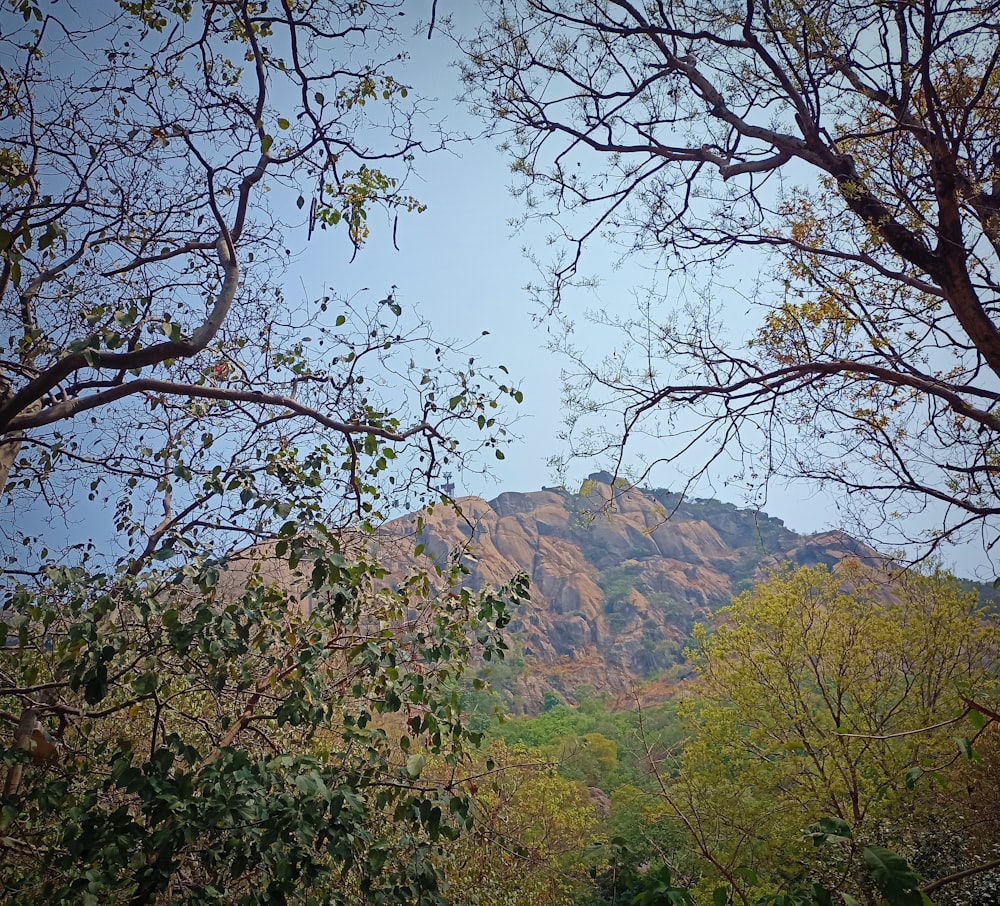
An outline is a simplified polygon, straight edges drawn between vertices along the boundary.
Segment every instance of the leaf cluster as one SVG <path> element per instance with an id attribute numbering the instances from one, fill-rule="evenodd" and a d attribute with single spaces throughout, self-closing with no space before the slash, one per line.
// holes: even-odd
<path id="1" fill-rule="evenodd" d="M 52 763 L 32 759 L 33 746 L 6 753 L 7 774 L 23 778 L 4 798 L 4 888 L 27 902 L 256 902 L 336 900 L 338 875 L 375 899 L 423 901 L 436 896 L 438 875 L 422 861 L 442 839 L 456 835 L 472 821 L 466 796 L 449 783 L 422 778 L 423 751 L 456 766 L 479 738 L 464 725 L 454 684 L 472 658 L 503 656 L 502 630 L 525 587 L 475 595 L 462 588 L 440 600 L 426 576 L 388 588 L 375 564 L 348 559 L 316 539 L 308 549 L 309 571 L 292 569 L 279 578 L 265 578 L 274 556 L 226 568 L 212 562 L 117 576 L 69 570 L 38 591 L 18 584 L 3 601 L 3 703 L 26 702 L 60 755 Z"/>

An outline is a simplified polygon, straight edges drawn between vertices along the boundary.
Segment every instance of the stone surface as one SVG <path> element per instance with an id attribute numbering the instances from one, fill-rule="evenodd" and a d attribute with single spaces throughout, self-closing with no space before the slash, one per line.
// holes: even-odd
<path id="1" fill-rule="evenodd" d="M 712 500 L 682 500 L 678 494 L 612 487 L 610 475 L 600 472 L 584 483 L 579 494 L 550 489 L 528 493 L 505 493 L 488 502 L 475 496 L 458 500 L 459 510 L 441 506 L 425 517 L 422 539 L 427 552 L 442 563 L 459 556 L 469 566 L 471 585 L 502 584 L 521 570 L 531 578 L 531 599 L 510 627 L 517 647 L 524 654 L 525 669 L 513 680 L 512 699 L 528 710 L 538 709 L 550 688 L 571 703 L 582 685 L 625 696 L 636 683 L 677 664 L 693 625 L 746 588 L 769 567 L 788 560 L 797 564 L 835 563 L 848 555 L 878 561 L 876 553 L 840 531 L 803 536 L 786 529 L 780 520 Z M 394 523 L 395 533 L 415 533 L 416 516 Z"/>

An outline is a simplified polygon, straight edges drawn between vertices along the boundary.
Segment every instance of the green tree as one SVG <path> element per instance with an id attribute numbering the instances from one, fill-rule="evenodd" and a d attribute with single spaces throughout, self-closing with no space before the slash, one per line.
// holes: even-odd
<path id="1" fill-rule="evenodd" d="M 588 868 L 593 858 L 591 849 L 603 843 L 603 834 L 595 805 L 582 785 L 558 775 L 541 751 L 494 742 L 474 765 L 466 784 L 471 788 L 476 822 L 474 832 L 446 849 L 445 875 L 455 901 L 475 906 L 569 906 L 592 887 Z"/>
<path id="2" fill-rule="evenodd" d="M 468 798 L 455 785 L 422 775 L 429 755 L 457 765 L 479 737 L 464 722 L 457 693 L 466 663 L 502 657 L 504 627 L 525 586 L 475 593 L 459 588 L 460 570 L 387 576 L 372 537 L 390 507 L 442 499 L 443 472 L 503 440 L 499 403 L 521 393 L 433 335 L 389 290 L 370 304 L 315 285 L 296 295 L 293 264 L 310 241 L 317 252 L 336 239 L 358 254 L 378 219 L 423 209 L 403 184 L 420 155 L 441 146 L 442 137 L 421 118 L 419 98 L 400 80 L 397 24 L 402 2 L 121 0 L 77 6 L 16 0 L 0 7 L 0 319 L 5 347 L 0 359 L 0 554 L 0 721 L 5 725 L 0 807 L 0 890 L 19 902 L 334 902 L 361 896 L 377 902 L 429 902 L 440 896 L 432 850 L 469 825 Z"/>
<path id="3" fill-rule="evenodd" d="M 561 773 L 570 779 L 579 781 L 590 787 L 602 787 L 615 773 L 620 762 L 616 743 L 599 732 L 591 732 L 578 737 L 569 737 L 559 740 L 558 759 Z"/>
<path id="4" fill-rule="evenodd" d="M 656 881 L 664 879 L 660 869 L 665 864 L 671 865 L 674 884 L 690 886 L 692 874 L 684 871 L 684 862 L 691 863 L 684 831 L 675 814 L 661 797 L 650 795 L 650 790 L 626 784 L 614 790 L 610 797 L 610 808 L 605 823 L 607 842 L 603 864 L 596 866 L 595 890 L 591 899 L 583 902 L 594 905 L 626 902 L 656 886 Z"/>
<path id="5" fill-rule="evenodd" d="M 833 574 L 822 567 L 780 571 L 720 612 L 714 634 L 699 626 L 693 656 L 699 672 L 686 713 L 691 729 L 676 776 L 661 775 L 663 796 L 684 822 L 710 883 L 725 881 L 747 905 L 755 891 L 790 887 L 820 877 L 830 886 L 847 885 L 847 891 L 875 903 L 873 889 L 860 865 L 866 847 L 908 845 L 904 857 L 933 842 L 935 834 L 964 833 L 955 802 L 965 783 L 954 784 L 949 802 L 936 797 L 930 774 L 945 782 L 958 765 L 967 736 L 983 726 L 981 717 L 970 714 L 962 689 L 977 688 L 983 696 L 993 691 L 998 638 L 995 626 L 983 621 L 975 596 L 960 592 L 957 581 L 944 575 L 903 573 L 890 582 L 862 566 L 848 564 Z M 829 836 L 842 827 L 845 845 L 815 852 L 803 829 L 825 820 Z"/>
<path id="6" fill-rule="evenodd" d="M 756 488 L 774 474 L 816 480 L 855 494 L 838 499 L 896 535 L 929 542 L 982 525 L 987 547 L 996 541 L 999 341 L 996 305 L 1000 240 L 1000 197 L 997 144 L 1000 77 L 996 47 L 997 4 L 881 3 L 863 7 L 847 0 L 680 0 L 668 4 L 610 0 L 515 0 L 498 7 L 478 37 L 468 42 L 465 72 L 471 101 L 507 148 L 529 215 L 552 221 L 556 254 L 549 283 L 540 288 L 547 306 L 559 305 L 568 286 L 585 278 L 587 246 L 614 243 L 627 256 L 649 253 L 657 263 L 657 281 L 634 311 L 607 311 L 600 322 L 621 332 L 607 361 L 566 347 L 576 361 L 569 394 L 570 440 L 579 452 L 603 451 L 645 434 L 656 436 L 655 459 L 698 476 L 721 455 L 744 455 L 743 478 Z M 734 331 L 733 310 L 762 313 L 749 345 Z M 586 415 L 624 409 L 624 430 L 611 436 Z M 926 519 L 928 501 L 941 501 L 933 524 Z"/>
<path id="7" fill-rule="evenodd" d="M 457 766 L 478 737 L 466 727 L 455 689 L 470 658 L 503 656 L 502 628 L 510 618 L 509 606 L 524 589 L 474 595 L 458 587 L 441 601 L 439 588 L 420 575 L 389 589 L 374 563 L 347 562 L 329 536 L 308 548 L 308 570 L 267 581 L 262 572 L 276 565 L 272 554 L 233 589 L 216 562 L 198 561 L 128 577 L 52 567 L 43 592 L 16 584 L 4 601 L 3 703 L 21 706 L 20 724 L 30 719 L 28 743 L 5 753 L 7 772 L 2 811 L 4 857 L 0 877 L 5 892 L 23 902 L 204 902 L 237 903 L 348 901 L 350 891 L 335 880 L 349 877 L 356 891 L 375 900 L 429 902 L 438 896 L 432 852 L 471 823 L 468 799 L 455 784 L 421 776 L 430 754 Z M 307 614 L 301 608 L 307 594 L 313 605 Z"/>

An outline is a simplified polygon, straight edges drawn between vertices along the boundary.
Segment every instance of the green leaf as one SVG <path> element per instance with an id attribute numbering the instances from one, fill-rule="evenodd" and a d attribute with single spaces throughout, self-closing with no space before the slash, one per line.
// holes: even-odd
<path id="1" fill-rule="evenodd" d="M 828 816 L 821 819 L 806 829 L 805 833 L 812 838 L 816 847 L 830 840 L 839 841 L 853 840 L 853 832 L 848 823 L 842 819 L 832 816 Z"/>
<path id="2" fill-rule="evenodd" d="M 47 226 L 45 232 L 39 240 L 38 245 L 39 250 L 43 250 L 51 246 L 57 238 L 63 239 L 65 243 L 66 232 L 64 228 L 51 221 Z"/>
<path id="3" fill-rule="evenodd" d="M 273 137 L 270 135 L 264 135 L 261 142 L 261 153 L 265 155 L 268 153 L 273 144 Z"/>
<path id="4" fill-rule="evenodd" d="M 137 677 L 131 684 L 135 692 L 140 695 L 146 695 L 154 691 L 159 686 L 159 679 L 156 673 L 146 672 Z"/>
<path id="5" fill-rule="evenodd" d="M 811 885 L 811 894 L 815 902 L 815 906 L 833 906 L 833 902 L 831 892 L 821 884 L 815 883 Z"/>
<path id="6" fill-rule="evenodd" d="M 99 662 L 88 675 L 84 685 L 84 695 L 85 701 L 89 704 L 95 704 L 101 701 L 106 695 L 108 691 L 108 674 L 107 665 L 103 662 Z"/>
<path id="7" fill-rule="evenodd" d="M 5 805 L 0 812 L 0 830 L 4 830 L 10 826 L 18 816 L 19 812 L 18 808 L 11 805 Z"/>
<path id="8" fill-rule="evenodd" d="M 278 117 L 277 124 L 280 129 L 286 130 L 290 127 L 290 123 L 287 119 Z"/>
<path id="9" fill-rule="evenodd" d="M 411 779 L 415 779 L 419 778 L 427 763 L 427 757 L 420 753 L 411 755 L 407 758 L 406 765 L 406 773 Z"/>
<path id="10" fill-rule="evenodd" d="M 845 893 L 841 893 L 841 897 L 845 905 L 846 906 L 862 906 L 861 902 L 856 898 L 849 894 Z"/>
<path id="11" fill-rule="evenodd" d="M 758 876 L 756 872 L 748 866 L 744 864 L 741 864 L 734 869 L 734 873 L 738 875 L 749 884 L 754 885 L 758 883 Z"/>
<path id="12" fill-rule="evenodd" d="M 877 846 L 869 846 L 864 849 L 863 858 L 876 884 L 890 906 L 922 906 L 922 895 L 919 889 L 919 880 L 903 857 L 888 849 Z"/>

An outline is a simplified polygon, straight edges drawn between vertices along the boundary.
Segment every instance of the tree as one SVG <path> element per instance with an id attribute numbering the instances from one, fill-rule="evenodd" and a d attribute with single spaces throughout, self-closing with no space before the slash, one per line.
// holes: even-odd
<path id="1" fill-rule="evenodd" d="M 948 576 L 904 574 L 891 584 L 854 563 L 831 573 L 823 567 L 779 571 L 719 613 L 713 635 L 700 626 L 695 635 L 698 676 L 686 712 L 691 734 L 682 751 L 677 775 L 661 775 L 663 796 L 683 822 L 710 884 L 727 882 L 742 903 L 751 903 L 755 892 L 819 880 L 873 903 L 874 889 L 861 860 L 866 847 L 888 847 L 906 857 L 941 849 L 941 840 L 979 834 L 958 805 L 970 776 L 960 752 L 984 725 L 980 715 L 971 715 L 961 690 L 975 687 L 984 695 L 995 694 L 992 671 L 998 640 L 995 626 L 984 621 L 974 598 Z M 840 836 L 845 847 L 831 858 L 830 846 L 817 852 L 802 831 L 815 824 L 814 839 Z M 962 869 L 989 870 L 997 863 L 975 858 Z M 931 777 L 949 786 L 943 802 Z"/>
<path id="2" fill-rule="evenodd" d="M 592 851 L 604 841 L 596 806 L 583 785 L 560 776 L 542 757 L 544 753 L 518 745 L 510 749 L 499 740 L 483 751 L 469 775 L 477 824 L 473 832 L 445 849 L 444 873 L 452 890 L 457 894 L 455 901 L 477 906 L 493 906 L 497 904 L 539 904 L 561 906 L 576 903 L 592 886 L 587 864 L 592 861 Z"/>
<path id="3" fill-rule="evenodd" d="M 437 755 L 456 771 L 479 737 L 464 723 L 455 686 L 470 661 L 503 656 L 502 630 L 523 587 L 475 594 L 457 587 L 446 595 L 424 575 L 388 588 L 377 564 L 338 555 L 334 538 L 317 536 L 309 548 L 277 559 L 287 572 L 274 578 L 275 556 L 256 561 L 245 579 L 233 584 L 217 560 L 188 558 L 185 565 L 127 576 L 51 566 L 42 590 L 15 584 L 5 597 L 2 628 L 7 642 L 0 670 L 2 717 L 29 725 L 29 738 L 5 752 L 6 776 L 0 816 L 3 890 L 21 902 L 320 903 L 349 901 L 352 891 L 375 901 L 437 902 L 439 877 L 432 856 L 443 840 L 469 829 L 469 798 L 456 781 L 421 777 L 429 755 Z M 286 565 L 301 555 L 309 567 L 296 573 Z M 313 610 L 300 612 L 306 594 Z"/>
<path id="4" fill-rule="evenodd" d="M 102 469 L 99 494 L 111 480 L 129 487 L 153 480 L 160 500 L 188 485 L 200 508 L 217 504 L 218 488 L 200 489 L 202 467 L 177 436 L 194 435 L 193 448 L 232 450 L 231 470 L 257 475 L 255 447 L 274 451 L 336 444 L 350 463 L 350 496 L 358 509 L 385 443 L 417 454 L 408 463 L 431 491 L 455 441 L 452 425 L 479 418 L 488 446 L 501 436 L 490 412 L 492 382 L 465 363 L 457 371 L 425 326 L 406 318 L 392 291 L 378 304 L 351 303 L 322 288 L 307 299 L 291 298 L 285 283 L 294 255 L 282 233 L 287 221 L 310 236 L 335 227 L 359 251 L 370 231 L 369 213 L 423 210 L 402 185 L 417 156 L 440 146 L 444 137 L 422 121 L 419 102 L 393 74 L 396 2 L 364 4 L 305 2 L 279 5 L 112 3 L 83 17 L 45 15 L 29 2 L 5 13 L 4 42 L 16 65 L 5 72 L 2 266 L 0 277 L 8 349 L 2 363 L 0 423 L 5 477 L 19 447 L 18 476 L 6 493 L 60 477 Z M 181 501 L 173 500 L 147 543 L 180 531 Z M 248 451 L 230 438 L 255 438 Z M 207 429 L 218 420 L 229 433 Z"/>
<path id="5" fill-rule="evenodd" d="M 621 328 L 621 344 L 603 364 L 574 351 L 579 377 L 570 387 L 571 412 L 622 410 L 619 431 L 594 435 L 585 418 L 569 434 L 586 448 L 622 452 L 622 441 L 647 432 L 677 442 L 658 461 L 679 462 L 694 449 L 698 475 L 721 453 L 742 449 L 751 484 L 780 473 L 840 486 L 905 537 L 931 544 L 978 526 L 988 547 L 996 541 L 999 345 L 997 307 L 1000 200 L 997 135 L 1000 83 L 996 4 L 882 3 L 683 0 L 640 4 L 625 0 L 516 0 L 498 8 L 489 25 L 469 44 L 465 75 L 471 99 L 510 152 L 530 212 L 553 223 L 553 241 L 564 250 L 552 268 L 548 302 L 557 305 L 578 274 L 586 245 L 608 240 L 630 254 L 651 251 L 681 309 L 665 316 L 656 308 L 656 287 L 635 314 L 604 316 L 604 323 Z M 761 310 L 760 325 L 747 344 L 725 338 L 734 316 L 714 306 L 711 288 L 726 261 L 761 274 L 729 292 Z M 934 524 L 903 518 L 936 502 Z"/>
<path id="6" fill-rule="evenodd" d="M 440 896 L 431 850 L 468 826 L 468 799 L 455 785 L 421 776 L 428 754 L 458 765 L 478 738 L 462 717 L 456 690 L 467 662 L 502 657 L 509 611 L 525 594 L 523 582 L 475 593 L 459 588 L 460 568 L 389 576 L 380 564 L 372 536 L 391 508 L 444 497 L 444 471 L 503 441 L 500 401 L 521 393 L 482 369 L 466 348 L 441 342 L 388 291 L 379 302 L 321 287 L 293 291 L 296 259 L 308 241 L 316 251 L 334 235 L 359 254 L 381 208 L 393 230 L 396 214 L 423 210 L 402 186 L 418 157 L 444 142 L 398 74 L 397 2 L 129 2 L 47 7 L 19 0 L 0 10 L 3 51 L 0 158 L 0 310 L 6 345 L 0 360 L 0 484 L 3 500 L 0 617 L 0 720 L 6 725 L 0 808 L 0 886 L 23 902 L 330 902 L 356 891 L 375 900 L 427 902 Z"/>

